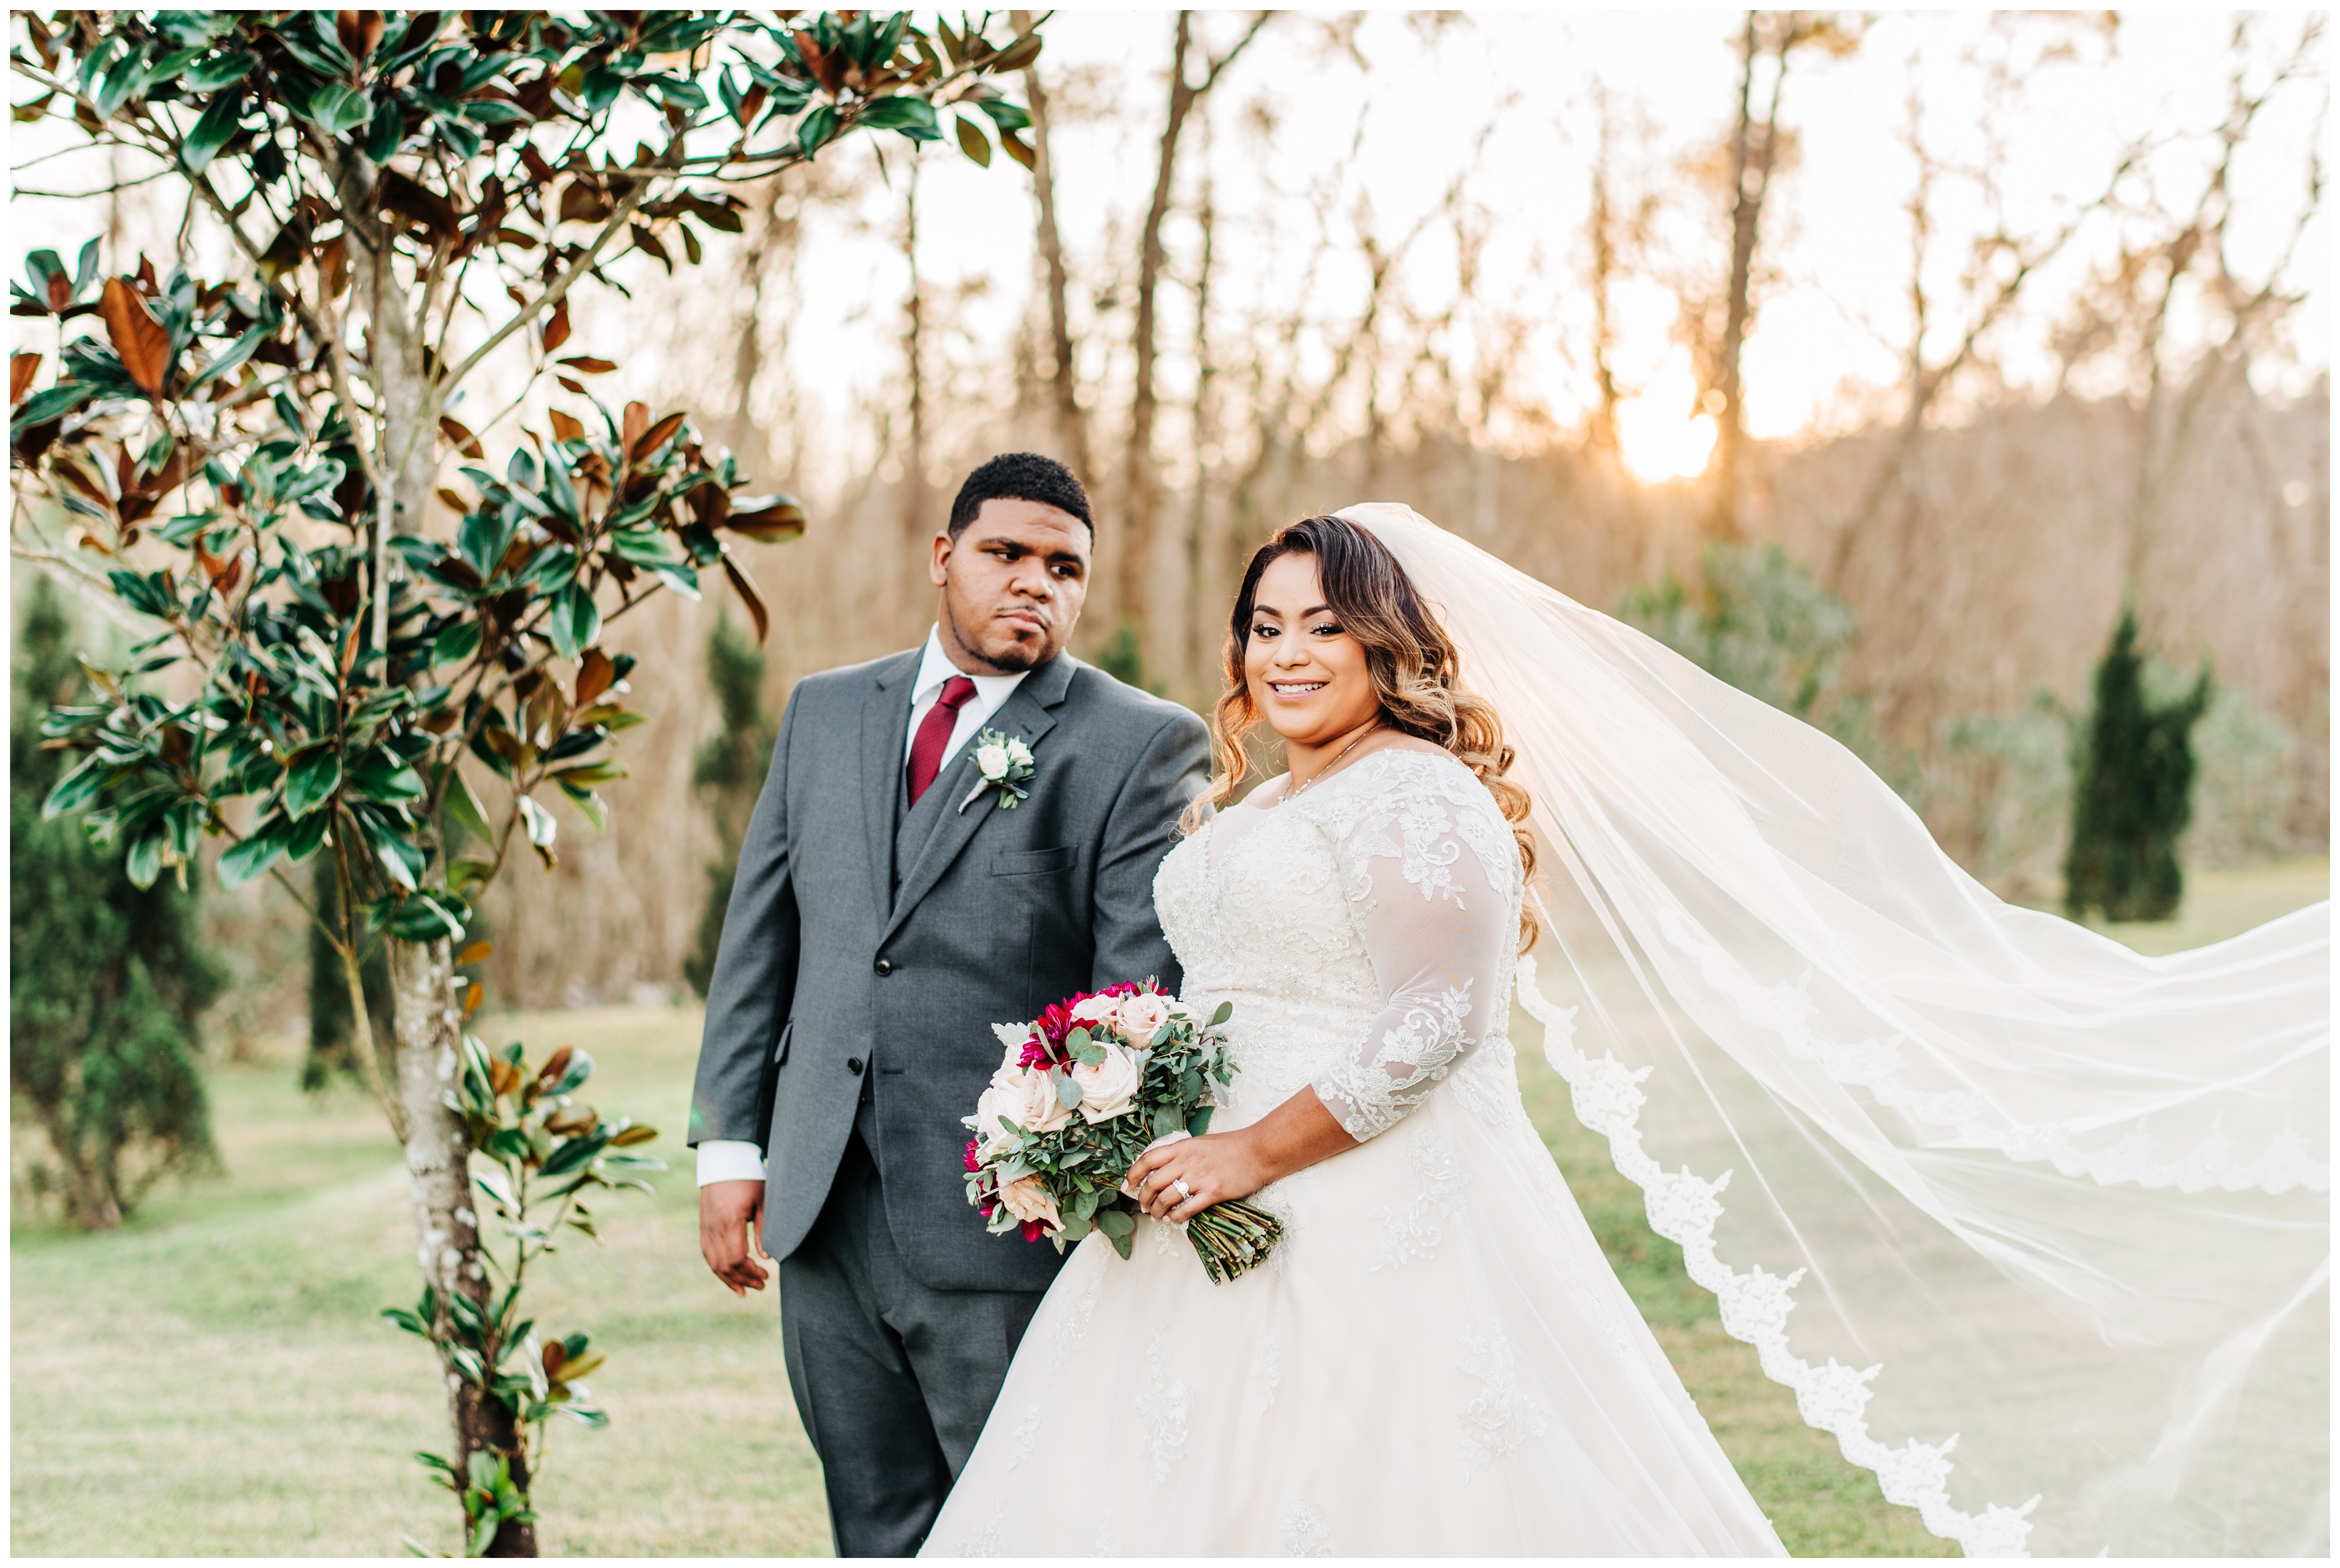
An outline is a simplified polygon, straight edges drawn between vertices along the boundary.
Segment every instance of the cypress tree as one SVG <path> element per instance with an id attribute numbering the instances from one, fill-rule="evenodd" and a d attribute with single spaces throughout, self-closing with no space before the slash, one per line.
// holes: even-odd
<path id="1" fill-rule="evenodd" d="M 696 993 L 704 998 L 710 981 L 748 823 L 768 773 L 777 730 L 764 709 L 761 690 L 766 665 L 760 646 L 723 615 L 711 629 L 705 665 L 720 712 L 721 729 L 702 745 L 694 762 L 693 783 L 707 794 L 719 841 L 719 855 L 708 865 L 709 891 L 694 947 L 684 962 L 685 975 Z"/>
<path id="2" fill-rule="evenodd" d="M 2183 878 L 2175 846 L 2189 820 L 2196 766 L 2191 734 L 2208 705 L 2212 679 L 2206 666 L 2190 693 L 2172 703 L 2156 705 L 2146 695 L 2135 612 L 2125 608 L 2095 679 L 2095 702 L 2076 785 L 2071 846 L 2066 865 L 2067 913 L 2077 920 L 2097 910 L 2110 921 L 2157 921 L 2174 918 L 2182 897 Z"/>
<path id="3" fill-rule="evenodd" d="M 120 851 L 93 845 L 77 819 L 42 820 L 42 805 L 67 754 L 40 749 L 40 715 L 49 705 L 80 699 L 86 685 L 70 645 L 73 629 L 52 583 L 37 576 L 25 600 L 11 714 L 11 948 L 10 1049 L 13 1095 L 45 1135 L 56 1169 L 36 1166 L 36 1190 L 58 1189 L 72 1221 L 91 1229 L 113 1227 L 162 1175 L 201 1168 L 216 1160 L 197 1058 L 201 1044 L 197 1019 L 223 988 L 225 976 L 197 940 L 194 893 L 168 873 L 143 892 L 128 881 Z"/>

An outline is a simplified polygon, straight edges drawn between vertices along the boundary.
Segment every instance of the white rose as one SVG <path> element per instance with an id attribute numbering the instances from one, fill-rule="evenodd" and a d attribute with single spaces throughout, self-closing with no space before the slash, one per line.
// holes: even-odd
<path id="1" fill-rule="evenodd" d="M 1122 1030 L 1135 1045 L 1149 1046 L 1154 1036 L 1172 1014 L 1165 998 L 1152 992 L 1141 991 L 1121 997 L 1117 1012 Z"/>
<path id="2" fill-rule="evenodd" d="M 1110 1027 L 1117 1016 L 1119 998 L 1099 994 L 1084 998 L 1071 1009 L 1071 1015 L 1076 1021 L 1093 1026 L 1101 1024 Z"/>
<path id="3" fill-rule="evenodd" d="M 1002 1185 L 998 1192 L 1001 1202 L 1018 1220 L 1041 1223 L 1051 1229 L 1062 1229 L 1062 1220 L 1056 1203 L 1036 1176 L 1026 1176 Z"/>
<path id="4" fill-rule="evenodd" d="M 1053 1132 L 1069 1124 L 1073 1112 L 1058 1100 L 1056 1087 L 1046 1072 L 1025 1069 L 1002 1069 L 992 1080 L 993 1086 L 1004 1098 L 997 1112 L 1026 1131 L 1035 1133 Z"/>
<path id="5" fill-rule="evenodd" d="M 983 777 L 988 780 L 996 780 L 1006 777 L 1008 766 L 1008 753 L 1006 747 L 996 743 L 983 745 L 977 749 L 977 764 Z"/>
<path id="6" fill-rule="evenodd" d="M 1083 1092 L 1078 1112 L 1092 1125 L 1125 1114 L 1131 1108 L 1140 1086 L 1141 1073 L 1131 1052 L 1115 1046 L 1106 1045 L 1104 1060 L 1094 1067 L 1076 1063 L 1069 1073 Z"/>
<path id="7" fill-rule="evenodd" d="M 1010 738 L 1006 743 L 1006 751 L 1010 761 L 1018 768 L 1030 767 L 1033 764 L 1033 756 L 1028 748 L 1020 739 Z"/>
<path id="8" fill-rule="evenodd" d="M 1001 1126 L 1001 1117 L 1013 1118 L 1013 1100 L 997 1081 L 987 1087 L 979 1099 L 972 1122 L 974 1129 L 981 1140 L 980 1154 L 987 1160 L 998 1157 L 1013 1148 L 1016 1139 Z"/>

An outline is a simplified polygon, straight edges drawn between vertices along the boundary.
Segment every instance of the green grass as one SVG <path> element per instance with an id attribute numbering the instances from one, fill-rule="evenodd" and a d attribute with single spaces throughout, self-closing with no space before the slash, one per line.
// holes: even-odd
<path id="1" fill-rule="evenodd" d="M 452 1545 L 451 1501 L 429 1486 L 409 1453 L 443 1445 L 445 1419 L 426 1348 L 373 1315 L 414 1295 L 413 1234 L 396 1149 L 370 1100 L 349 1089 L 312 1102 L 296 1091 L 294 1044 L 276 1040 L 273 1056 L 211 1076 L 223 1176 L 158 1192 L 117 1232 L 81 1237 L 20 1212 L 12 1226 L 12 1549 L 30 1555 L 385 1554 L 403 1530 L 441 1549 Z M 601 1207 L 606 1247 L 581 1243 L 550 1261 L 535 1293 L 540 1320 L 553 1332 L 586 1327 L 611 1362 L 592 1382 L 614 1420 L 607 1432 L 558 1428 L 539 1495 L 547 1554 L 826 1554 L 829 1546 L 818 1470 L 788 1395 L 772 1298 L 737 1301 L 708 1277 L 696 1252 L 694 1188 L 686 1164 L 649 1199 L 629 1194 Z M 1528 1105 L 1611 1260 L 1750 1487 L 1795 1553 L 1846 1556 L 1948 1553 L 1798 1417 L 1791 1395 L 1760 1376 L 1752 1350 L 1722 1334 L 1711 1298 L 1687 1279 L 1677 1247 L 1648 1232 L 1635 1190 L 1567 1110 L 1565 1086 L 1543 1065 L 1525 1024 L 1521 1076 Z M 649 1150 L 674 1160 L 698 1032 L 694 1011 L 610 1009 L 491 1021 L 488 1039 L 578 1044 L 595 1054 L 595 1103 L 669 1129 Z M 2329 866 L 2321 862 L 2196 876 L 2186 917 L 2168 927 L 2115 932 L 2141 949 L 2209 942 L 2325 894 Z"/>

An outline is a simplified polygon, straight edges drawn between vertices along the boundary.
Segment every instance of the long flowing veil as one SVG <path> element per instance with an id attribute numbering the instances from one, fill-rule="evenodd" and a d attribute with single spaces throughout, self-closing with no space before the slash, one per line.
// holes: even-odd
<path id="1" fill-rule="evenodd" d="M 1712 677 L 1655 641 L 1529 577 L 1399 505 L 1345 509 L 1391 547 L 1460 644 L 1464 681 L 1499 707 L 1548 857 L 1540 892 L 1546 931 L 1519 985 L 1581 1119 L 1643 1190 L 1652 1228 L 1682 1246 L 1691 1277 L 1719 1297 L 1723 1324 L 1886 1493 L 1972 1554 L 2328 1553 L 2329 902 L 2206 949 L 2148 958 L 2064 919 L 2005 904 L 1956 866 L 1892 791 L 1835 740 Z"/>

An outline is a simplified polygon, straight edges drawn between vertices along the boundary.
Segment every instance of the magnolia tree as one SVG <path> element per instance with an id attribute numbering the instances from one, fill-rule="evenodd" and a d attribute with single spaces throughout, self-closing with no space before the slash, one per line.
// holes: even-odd
<path id="1" fill-rule="evenodd" d="M 768 613 L 734 547 L 799 533 L 804 512 L 702 442 L 685 410 L 605 405 L 588 386 L 621 374 L 606 346 L 576 341 L 572 306 L 632 253 L 669 270 L 699 261 L 706 234 L 740 229 L 735 184 L 774 175 L 858 130 L 957 143 L 984 163 L 993 137 L 1025 162 L 1024 117 L 991 81 L 1032 61 L 1039 37 L 862 12 L 124 12 L 15 13 L 15 118 L 94 147 L 177 222 L 172 255 L 34 252 L 12 313 L 40 320 L 11 359 L 12 547 L 79 583 L 144 630 L 119 666 L 89 670 L 101 700 L 49 714 L 46 743 L 77 757 L 46 802 L 121 852 L 134 881 L 185 875 L 209 836 L 226 886 L 273 875 L 309 908 L 288 868 L 324 854 L 341 895 L 322 921 L 346 971 L 362 1063 L 406 1151 L 426 1289 L 402 1321 L 438 1346 L 453 1407 L 455 1455 L 432 1459 L 463 1502 L 469 1551 L 532 1553 L 529 1435 L 548 1413 L 587 1407 L 570 1380 L 589 1359 L 580 1335 L 548 1341 L 518 1314 L 519 1272 L 554 1229 L 591 1227 L 575 1200 L 588 1187 L 637 1180 L 648 1129 L 605 1122 L 575 1098 L 590 1063 L 484 1050 L 463 1029 L 481 993 L 461 972 L 485 948 L 463 943 L 471 908 L 518 845 L 551 864 L 560 802 L 600 825 L 620 732 L 633 725 L 620 622 L 654 592 L 696 596 L 719 575 L 764 632 Z M 459 399 L 487 385 L 518 407 L 548 377 L 561 390 L 540 429 L 472 416 Z M 378 944 L 391 955 L 395 1038 L 372 1040 L 359 971 Z M 513 1256 L 483 1246 L 478 1210 L 501 1215 Z"/>

